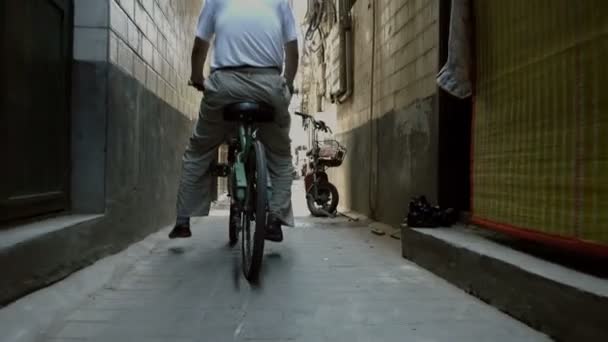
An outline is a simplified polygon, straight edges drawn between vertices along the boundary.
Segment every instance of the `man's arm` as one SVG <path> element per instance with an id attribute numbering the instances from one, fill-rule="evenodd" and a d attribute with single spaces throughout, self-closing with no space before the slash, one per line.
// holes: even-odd
<path id="1" fill-rule="evenodd" d="M 203 71 L 208 52 L 215 28 L 215 0 L 205 0 L 197 25 L 196 32 L 196 37 L 194 41 L 191 58 L 191 69 L 190 84 L 197 88 L 199 90 L 203 91 L 204 78 Z"/>
<path id="2" fill-rule="evenodd" d="M 299 60 L 298 43 L 297 39 L 298 33 L 295 18 L 289 2 L 286 0 L 281 0 L 280 7 L 282 26 L 283 39 L 285 56 L 285 64 L 284 77 L 286 80 L 290 91 L 293 95 L 294 89 L 293 83 L 298 69 Z"/>
<path id="3" fill-rule="evenodd" d="M 286 80 L 291 93 L 293 93 L 294 89 L 293 85 L 295 77 L 297 73 L 299 62 L 298 42 L 295 40 L 285 44 L 284 48 L 285 52 L 285 67 L 284 76 Z"/>
<path id="4" fill-rule="evenodd" d="M 209 42 L 200 38 L 196 37 L 194 41 L 191 58 L 191 72 L 190 81 L 198 88 L 203 85 L 204 81 L 203 71 L 208 52 L 210 46 Z"/>

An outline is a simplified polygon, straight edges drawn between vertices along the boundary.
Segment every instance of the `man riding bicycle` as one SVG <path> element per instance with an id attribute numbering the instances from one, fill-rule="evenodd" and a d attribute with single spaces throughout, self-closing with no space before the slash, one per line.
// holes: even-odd
<path id="1" fill-rule="evenodd" d="M 298 54 L 297 31 L 292 10 L 287 0 L 205 0 L 199 19 L 192 55 L 192 68 L 190 84 L 204 92 L 197 123 L 183 157 L 182 174 L 178 190 L 176 223 L 169 235 L 170 239 L 191 237 L 190 216 L 208 216 L 210 208 L 212 176 L 209 169 L 217 154 L 217 148 L 235 131 L 235 124 L 223 120 L 222 111 L 225 106 L 236 102 L 251 101 L 266 103 L 274 107 L 274 122 L 260 124 L 257 137 L 265 145 L 269 172 L 273 188 L 269 204 L 270 213 L 265 239 L 277 242 L 284 240 L 281 225 L 293 226 L 294 222 L 291 201 L 292 173 L 293 169 L 289 133 L 291 120 L 288 108 L 293 91 L 293 83 L 298 67 Z M 203 76 L 203 68 L 213 38 L 214 49 L 210 77 L 205 80 Z"/>

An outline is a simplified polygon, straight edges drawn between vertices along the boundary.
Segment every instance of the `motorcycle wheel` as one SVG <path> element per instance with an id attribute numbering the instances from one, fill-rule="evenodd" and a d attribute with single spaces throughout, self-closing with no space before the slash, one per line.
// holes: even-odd
<path id="1" fill-rule="evenodd" d="M 317 198 L 314 197 L 314 185 L 307 194 L 307 205 L 312 215 L 316 217 L 326 217 L 328 213 L 333 215 L 336 211 L 339 201 L 339 194 L 337 188 L 332 184 L 328 182 L 324 182 L 316 185 L 317 191 Z"/>

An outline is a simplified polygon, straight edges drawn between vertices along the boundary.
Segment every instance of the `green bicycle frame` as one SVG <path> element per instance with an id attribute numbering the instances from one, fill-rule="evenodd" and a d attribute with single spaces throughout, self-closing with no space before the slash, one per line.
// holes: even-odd
<path id="1" fill-rule="evenodd" d="M 238 132 L 239 132 L 240 152 L 237 153 L 236 160 L 234 164 L 234 168 L 236 184 L 236 191 L 237 189 L 236 197 L 238 201 L 244 202 L 247 188 L 247 179 L 245 169 L 245 163 L 250 151 L 252 147 L 252 139 L 253 139 L 251 126 L 247 125 L 240 125 Z"/>
<path id="2" fill-rule="evenodd" d="M 236 192 L 235 197 L 240 203 L 244 203 L 247 191 L 248 184 L 245 166 L 250 153 L 253 148 L 253 143 L 256 139 L 256 134 L 257 130 L 254 130 L 251 125 L 245 124 L 240 124 L 238 131 L 240 146 L 239 152 L 237 153 L 233 167 L 234 178 L 236 185 Z M 272 183 L 270 177 L 267 180 L 267 185 L 266 190 L 268 193 L 268 198 L 272 198 Z"/>

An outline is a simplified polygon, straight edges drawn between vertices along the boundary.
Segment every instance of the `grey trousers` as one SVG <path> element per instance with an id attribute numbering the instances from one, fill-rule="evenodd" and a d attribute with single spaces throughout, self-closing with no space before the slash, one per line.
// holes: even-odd
<path id="1" fill-rule="evenodd" d="M 280 219 L 284 225 L 293 226 L 294 222 L 291 200 L 291 191 L 293 166 L 291 152 L 291 141 L 289 135 L 291 120 L 288 108 L 291 97 L 284 78 L 275 71 L 263 69 L 241 69 L 237 71 L 214 71 L 205 82 L 205 91 L 196 125 L 183 157 L 182 173 L 177 198 L 177 215 L 182 217 L 205 216 L 209 214 L 211 199 L 211 185 L 217 179 L 209 174 L 209 168 L 217 153 L 218 147 L 229 138 L 236 135 L 237 124 L 222 121 L 222 110 L 228 104 L 241 101 L 259 101 L 271 104 L 275 109 L 275 122 L 258 124 L 258 138 L 265 146 L 269 172 L 273 188 L 269 204 L 270 212 Z"/>

